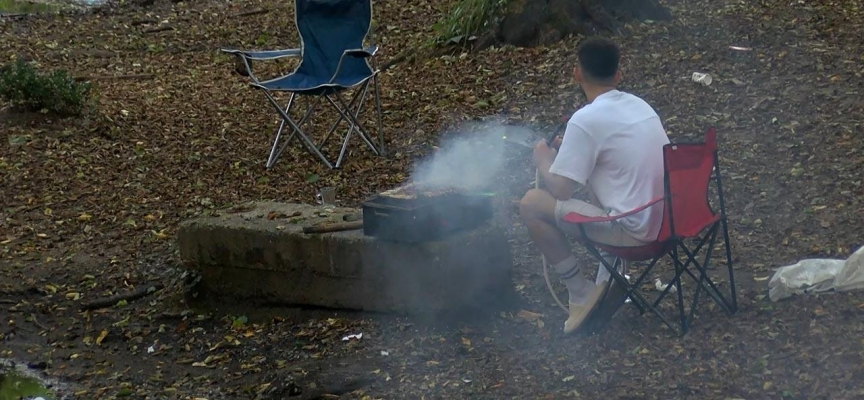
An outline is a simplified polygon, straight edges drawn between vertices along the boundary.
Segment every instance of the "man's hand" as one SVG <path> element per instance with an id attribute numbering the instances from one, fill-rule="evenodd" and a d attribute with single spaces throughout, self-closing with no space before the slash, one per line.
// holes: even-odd
<path id="1" fill-rule="evenodd" d="M 557 136 L 556 136 L 552 143 L 551 147 L 557 150 L 559 150 L 561 145 L 563 141 L 563 137 L 559 135 Z"/>
<path id="2" fill-rule="evenodd" d="M 536 166 L 540 167 L 547 166 L 547 170 L 549 165 L 551 165 L 554 160 L 556 154 L 556 150 L 552 148 L 547 144 L 545 140 L 541 140 L 535 147 L 533 153 L 534 161 Z"/>

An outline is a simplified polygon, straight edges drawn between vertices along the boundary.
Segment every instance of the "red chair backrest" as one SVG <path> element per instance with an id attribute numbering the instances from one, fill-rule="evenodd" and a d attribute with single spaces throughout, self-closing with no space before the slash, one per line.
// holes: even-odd
<path id="1" fill-rule="evenodd" d="M 666 241 L 672 237 L 685 238 L 695 237 L 706 227 L 718 220 L 719 216 L 712 210 L 709 201 L 709 186 L 714 168 L 717 147 L 716 130 L 712 127 L 707 132 L 703 143 L 674 143 L 663 146 L 666 189 L 666 200 L 664 204 L 664 218 L 658 241 Z"/>

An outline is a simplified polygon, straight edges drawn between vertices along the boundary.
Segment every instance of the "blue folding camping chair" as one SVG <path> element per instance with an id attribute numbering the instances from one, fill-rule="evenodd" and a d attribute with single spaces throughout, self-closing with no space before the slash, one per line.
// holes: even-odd
<path id="1" fill-rule="evenodd" d="M 383 155 L 383 135 L 377 77 L 379 71 L 375 65 L 374 57 L 378 49 L 377 45 L 363 46 L 370 33 L 372 16 L 372 0 L 295 0 L 295 22 L 301 41 L 301 48 L 263 51 L 245 51 L 234 49 L 220 49 L 226 53 L 233 54 L 241 60 L 246 73 L 253 81 L 250 85 L 263 91 L 268 101 L 278 112 L 280 119 L 266 167 L 271 168 L 281 154 L 296 135 L 304 147 L 332 169 L 341 167 L 353 133 L 357 134 L 376 155 Z M 301 128 L 316 109 L 322 98 L 337 111 L 339 118 L 316 145 Z M 285 57 L 300 57 L 300 62 L 294 71 L 286 75 L 263 81 L 259 80 L 252 72 L 252 61 L 276 60 Z M 376 109 L 378 146 L 374 142 L 372 137 L 358 119 L 371 83 L 373 87 Z M 338 157 L 334 163 L 323 154 L 323 147 L 344 119 L 349 126 L 342 139 Z M 295 121 L 290 114 L 297 95 L 313 98 L 300 121 Z M 274 92 L 290 92 L 290 97 L 284 109 L 274 97 Z M 352 88 L 357 89 L 349 102 L 345 102 L 343 92 Z M 287 124 L 291 129 L 290 135 L 283 139 L 283 132 Z"/>

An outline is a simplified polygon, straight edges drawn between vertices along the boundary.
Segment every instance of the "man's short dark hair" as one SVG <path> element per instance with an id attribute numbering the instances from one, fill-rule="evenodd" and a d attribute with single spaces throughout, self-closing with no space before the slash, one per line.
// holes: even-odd
<path id="1" fill-rule="evenodd" d="M 619 47 L 612 40 L 598 37 L 593 37 L 582 42 L 578 50 L 578 59 L 583 75 L 587 80 L 599 83 L 611 83 L 619 67 L 620 53 Z"/>

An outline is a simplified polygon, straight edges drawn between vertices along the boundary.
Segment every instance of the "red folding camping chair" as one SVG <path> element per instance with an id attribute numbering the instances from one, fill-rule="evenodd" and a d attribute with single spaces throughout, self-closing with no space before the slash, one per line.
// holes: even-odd
<path id="1" fill-rule="evenodd" d="M 573 212 L 562 218 L 568 222 L 580 225 L 583 237 L 581 241 L 587 249 L 610 273 L 612 278 L 606 283 L 611 286 L 613 281 L 625 288 L 627 292 L 617 298 L 606 298 L 603 302 L 613 302 L 611 309 L 616 311 L 629 297 L 642 315 L 648 309 L 673 331 L 678 331 L 657 307 L 674 286 L 677 295 L 681 337 L 687 333 L 696 310 L 700 294 L 703 289 L 723 310 L 734 315 L 738 310 L 731 253 L 716 142 L 716 130 L 712 127 L 707 132 L 703 143 L 671 143 L 664 146 L 664 197 L 656 199 L 641 207 L 619 215 L 607 217 L 588 217 Z M 590 241 L 585 233 L 585 223 L 612 221 L 635 214 L 662 201 L 664 209 L 664 217 L 660 232 L 656 241 L 639 247 L 615 247 Z M 676 274 L 652 304 L 638 290 L 659 261 L 666 256 L 670 256 Z M 708 274 L 715 242 L 719 228 L 722 228 L 729 279 L 731 301 L 726 298 Z M 630 262 L 646 261 L 650 260 L 650 264 L 632 284 L 601 256 L 598 248 L 614 256 Z M 685 273 L 697 283 L 689 309 L 689 317 L 685 311 L 681 279 Z M 716 182 L 716 199 L 719 203 L 719 214 L 711 207 L 710 181 Z M 705 254 L 701 261 L 697 257 L 704 248 Z M 695 242 L 695 247 L 688 247 L 687 241 Z"/>

